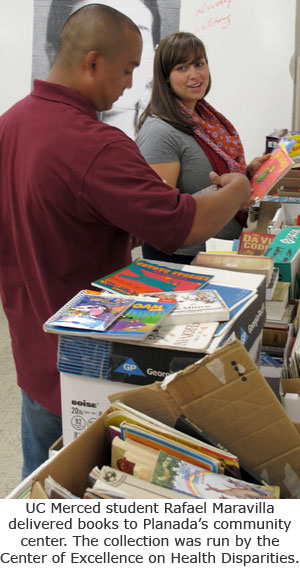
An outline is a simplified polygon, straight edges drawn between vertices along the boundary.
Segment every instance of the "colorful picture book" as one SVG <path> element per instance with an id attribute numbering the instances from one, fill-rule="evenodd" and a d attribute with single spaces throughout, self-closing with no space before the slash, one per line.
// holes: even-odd
<path id="1" fill-rule="evenodd" d="M 187 462 L 174 457 L 162 451 L 161 450 L 152 477 L 151 482 L 164 487 L 177 491 L 181 491 L 199 498 L 208 498 L 212 499 L 216 498 L 263 499 L 278 499 L 280 494 L 280 490 L 278 486 L 271 486 L 267 485 L 261 486 L 241 480 L 225 475 L 202 470 Z"/>
<path id="2" fill-rule="evenodd" d="M 254 255 L 258 256 L 263 255 L 265 251 L 275 237 L 275 235 L 273 234 L 251 231 L 244 230 L 241 235 L 239 241 L 238 254 L 243 254 Z"/>
<path id="3" fill-rule="evenodd" d="M 283 142 L 280 142 L 274 149 L 268 158 L 255 173 L 250 180 L 250 185 L 252 189 L 252 193 L 251 197 L 256 201 L 261 200 L 287 172 L 291 169 L 294 164 L 293 160 L 290 156 Z"/>
<path id="4" fill-rule="evenodd" d="M 229 309 L 225 302 L 217 291 L 210 288 L 204 289 L 182 292 L 176 292 L 159 297 L 160 301 L 172 299 L 177 303 L 175 307 L 164 321 L 164 325 L 175 325 L 191 323 L 200 323 L 221 321 L 225 321 L 229 319 Z"/>
<path id="5" fill-rule="evenodd" d="M 137 260 L 128 266 L 100 279 L 93 281 L 91 285 L 117 293 L 128 295 L 132 295 L 149 294 L 157 292 L 168 292 L 183 291 L 199 289 L 213 277 L 212 275 L 203 275 L 187 271 L 183 271 L 159 264 L 153 263 L 143 260 Z"/>
<path id="6" fill-rule="evenodd" d="M 126 339 L 139 341 L 146 338 L 160 322 L 163 322 L 166 317 L 174 308 L 174 301 L 169 302 L 156 300 L 150 298 L 146 299 L 140 299 L 136 300 L 112 325 L 105 332 L 105 339 Z"/>
<path id="7" fill-rule="evenodd" d="M 79 329 L 77 323 L 73 327 L 73 323 L 66 320 L 70 307 L 77 306 L 78 301 L 82 296 L 78 294 L 60 310 L 53 316 L 47 320 L 43 327 L 46 332 L 59 334 L 85 336 L 110 340 L 111 339 L 118 340 L 122 339 L 137 340 L 143 340 L 168 314 L 174 307 L 174 300 L 167 302 L 161 302 L 151 297 L 145 298 L 132 298 L 122 297 L 120 298 L 123 303 L 124 309 L 106 329 L 97 329 L 92 321 L 92 326 L 90 327 L 87 318 Z M 99 292 L 99 305 L 101 306 L 103 300 L 107 300 L 107 291 L 104 296 Z M 64 322 L 60 321 L 60 316 L 64 316 Z M 115 299 L 116 295 L 109 294 Z M 74 321 L 74 315 L 70 316 Z"/>
<path id="8" fill-rule="evenodd" d="M 45 324 L 44 328 L 47 332 L 48 328 L 62 330 L 65 328 L 69 328 L 98 331 L 104 331 L 121 315 L 132 305 L 134 300 L 103 292 L 94 291 L 85 289 L 81 291 L 76 295 L 66 304 L 51 318 Z"/>

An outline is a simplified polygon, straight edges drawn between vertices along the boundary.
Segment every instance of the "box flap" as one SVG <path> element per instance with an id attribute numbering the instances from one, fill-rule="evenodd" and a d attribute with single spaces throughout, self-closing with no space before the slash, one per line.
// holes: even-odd
<path id="1" fill-rule="evenodd" d="M 142 387 L 113 394 L 108 396 L 109 400 L 112 402 L 119 400 L 125 404 L 150 416 L 168 425 L 173 427 L 177 418 L 181 413 L 181 409 L 171 395 L 166 392 L 162 396 L 161 385 L 160 381 L 156 383 Z"/>
<path id="2" fill-rule="evenodd" d="M 33 480 L 30 493 L 30 499 L 47 499 L 48 497 L 43 488 L 41 484 L 38 480 Z"/>
<path id="3" fill-rule="evenodd" d="M 257 471 L 272 483 L 281 486 L 283 494 L 289 496 L 300 491 L 300 435 L 277 398 L 239 340 L 236 340 L 198 362 L 164 380 L 163 383 L 139 388 L 116 396 L 129 405 L 155 417 L 164 422 L 170 422 L 180 411 L 205 430 L 209 432 L 249 466 Z M 285 476 L 289 466 L 294 475 L 290 479 Z"/>

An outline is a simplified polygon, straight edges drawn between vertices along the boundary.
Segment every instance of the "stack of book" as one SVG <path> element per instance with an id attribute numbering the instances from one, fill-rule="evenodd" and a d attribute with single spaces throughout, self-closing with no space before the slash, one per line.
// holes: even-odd
<path id="1" fill-rule="evenodd" d="M 109 409 L 105 421 L 105 425 L 111 441 L 111 463 L 100 468 L 95 466 L 89 474 L 89 484 L 84 493 L 84 499 L 115 498 L 202 498 L 279 499 L 280 491 L 278 486 L 273 486 L 261 481 L 255 473 L 243 466 L 243 473 L 237 456 L 227 451 L 221 444 L 213 445 L 208 443 L 210 436 L 183 416 L 179 417 L 177 423 L 180 429 L 170 427 L 116 400 Z M 50 478 L 46 478 L 45 488 L 49 498 L 72 497 L 70 493 Z"/>
<path id="2" fill-rule="evenodd" d="M 214 283 L 210 285 L 213 274 L 189 271 L 184 271 L 174 265 L 163 265 L 144 260 L 137 260 L 130 265 L 102 278 L 96 280 L 91 284 L 102 290 L 82 290 L 45 322 L 44 328 L 46 332 L 64 335 L 74 335 L 99 339 L 121 341 L 125 343 L 136 343 L 150 347 L 171 348 L 179 351 L 202 352 L 206 350 L 213 338 L 225 333 L 232 323 L 253 299 L 257 290 Z"/>

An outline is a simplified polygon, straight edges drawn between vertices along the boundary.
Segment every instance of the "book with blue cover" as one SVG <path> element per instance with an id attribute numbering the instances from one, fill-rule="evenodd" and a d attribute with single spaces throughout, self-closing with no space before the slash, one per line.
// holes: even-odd
<path id="1" fill-rule="evenodd" d="M 231 312 L 234 309 L 242 303 L 254 296 L 257 290 L 242 288 L 214 283 L 210 284 L 205 284 L 202 289 L 204 291 L 211 288 L 217 291 L 224 301 L 228 307 Z"/>

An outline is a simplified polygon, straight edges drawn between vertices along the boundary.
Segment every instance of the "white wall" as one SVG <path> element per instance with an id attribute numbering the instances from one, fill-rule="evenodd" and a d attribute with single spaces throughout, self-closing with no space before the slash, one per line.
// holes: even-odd
<path id="1" fill-rule="evenodd" d="M 295 4 L 299 4 L 300 0 L 236 0 L 223 0 L 222 2 L 198 0 L 181 0 L 181 28 L 198 34 L 207 46 L 208 56 L 213 80 L 211 92 L 207 100 L 214 105 L 233 122 L 240 134 L 244 145 L 247 161 L 264 151 L 265 137 L 275 128 L 292 128 L 294 79 L 293 53 L 295 42 L 294 24 L 295 14 Z M 0 75 L 1 79 L 0 102 L 0 114 L 30 91 L 31 85 L 33 20 L 33 0 L 0 0 Z M 215 24 L 211 23 L 213 17 L 228 17 L 229 13 L 231 17 L 230 25 L 223 30 Z"/>
<path id="2" fill-rule="evenodd" d="M 30 91 L 31 83 L 32 39 L 33 29 L 33 0 L 0 0 L 0 76 L 1 80 L 0 99 L 0 115 L 13 104 L 24 96 Z"/>

